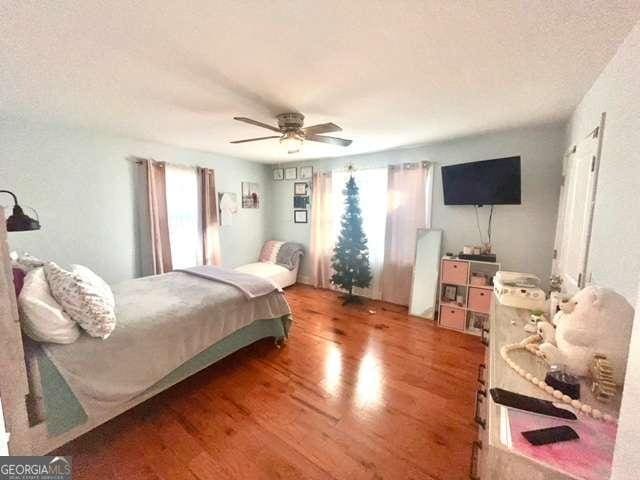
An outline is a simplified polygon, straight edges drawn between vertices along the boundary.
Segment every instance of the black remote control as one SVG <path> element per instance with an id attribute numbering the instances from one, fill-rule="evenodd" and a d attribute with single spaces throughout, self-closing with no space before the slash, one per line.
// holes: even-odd
<path id="1" fill-rule="evenodd" d="M 524 395 L 498 388 L 491 388 L 490 393 L 494 402 L 511 408 L 562 419 L 573 420 L 577 420 L 577 416 L 570 411 L 557 407 L 550 401 Z"/>
<path id="2" fill-rule="evenodd" d="M 521 433 L 530 444 L 537 446 L 579 439 L 579 436 L 575 430 L 568 426 L 565 425 L 561 426 L 547 428 L 522 432 Z"/>

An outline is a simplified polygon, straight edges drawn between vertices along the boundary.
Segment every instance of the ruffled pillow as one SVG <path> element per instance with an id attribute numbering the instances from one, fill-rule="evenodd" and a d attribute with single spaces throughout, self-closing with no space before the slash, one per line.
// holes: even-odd
<path id="1" fill-rule="evenodd" d="M 109 285 L 98 275 L 87 267 L 76 264 L 71 264 L 72 272 L 80 277 L 85 282 L 94 286 L 94 287 L 99 293 L 109 304 L 113 309 L 115 306 L 115 298 Z"/>
<path id="2" fill-rule="evenodd" d="M 114 307 L 113 296 L 106 295 L 102 285 L 98 285 L 90 279 L 86 275 L 68 271 L 63 269 L 53 262 L 49 262 L 44 267 L 46 277 L 51 293 L 69 316 L 74 320 L 91 336 L 106 339 L 112 332 L 116 325 L 116 319 Z"/>

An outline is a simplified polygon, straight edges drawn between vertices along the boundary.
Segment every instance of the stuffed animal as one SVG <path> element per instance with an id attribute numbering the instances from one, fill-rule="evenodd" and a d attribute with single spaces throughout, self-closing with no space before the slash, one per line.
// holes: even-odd
<path id="1" fill-rule="evenodd" d="M 595 354 L 605 355 L 612 364 L 614 381 L 619 384 L 623 384 L 626 367 L 634 310 L 624 297 L 609 289 L 589 286 L 575 294 L 570 301 L 561 305 L 561 309 L 554 317 L 553 322 L 556 326 L 555 345 L 547 339 L 539 347 L 549 364 L 565 364 L 568 373 L 578 376 L 586 376 Z M 542 337 L 548 337 L 550 330 L 546 327 Z"/>

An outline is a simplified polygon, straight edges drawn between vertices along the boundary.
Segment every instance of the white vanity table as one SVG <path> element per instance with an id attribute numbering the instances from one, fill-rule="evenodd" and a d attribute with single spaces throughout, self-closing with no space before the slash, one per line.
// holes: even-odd
<path id="1" fill-rule="evenodd" d="M 478 376 L 478 386 L 476 412 L 476 422 L 479 430 L 478 441 L 473 443 L 470 478 L 485 480 L 516 479 L 537 480 L 563 480 L 577 478 L 553 469 L 504 446 L 500 439 L 500 407 L 494 403 L 489 394 L 489 389 L 498 387 L 527 395 L 553 400 L 553 398 L 513 371 L 502 358 L 499 351 L 502 345 L 518 342 L 530 335 L 523 330 L 529 316 L 529 311 L 499 305 L 493 295 L 488 331 L 483 339 L 487 345 L 485 356 L 485 368 L 482 364 Z M 546 369 L 539 359 L 528 353 L 519 351 L 511 353 L 512 358 L 529 371 L 543 379 Z M 621 394 L 616 397 L 616 402 L 606 405 L 594 400 L 588 385 L 584 382 L 581 386 L 581 400 L 617 418 Z"/>

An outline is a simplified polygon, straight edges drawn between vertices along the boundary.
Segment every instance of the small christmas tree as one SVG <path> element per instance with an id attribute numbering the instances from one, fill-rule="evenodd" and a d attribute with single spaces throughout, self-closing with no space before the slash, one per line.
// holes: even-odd
<path id="1" fill-rule="evenodd" d="M 353 293 L 353 287 L 366 288 L 370 286 L 372 278 L 369 262 L 369 254 L 366 235 L 363 231 L 361 212 L 359 205 L 359 191 L 352 174 L 343 191 L 345 198 L 345 211 L 341 220 L 341 230 L 334 250 L 334 254 L 331 260 L 334 273 L 331 278 L 331 283 L 347 291 L 344 304 L 361 301 Z"/>

